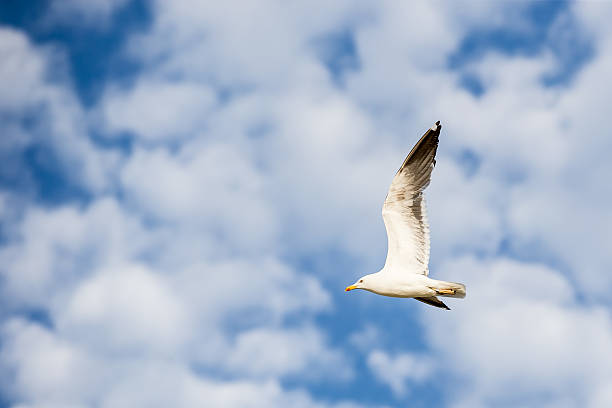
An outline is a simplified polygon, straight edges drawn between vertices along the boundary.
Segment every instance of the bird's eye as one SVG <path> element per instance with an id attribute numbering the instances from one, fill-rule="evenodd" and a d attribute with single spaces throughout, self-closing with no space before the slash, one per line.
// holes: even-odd
<path id="1" fill-rule="evenodd" d="M 359 283 L 363 283 L 363 279 L 359 281 Z"/>

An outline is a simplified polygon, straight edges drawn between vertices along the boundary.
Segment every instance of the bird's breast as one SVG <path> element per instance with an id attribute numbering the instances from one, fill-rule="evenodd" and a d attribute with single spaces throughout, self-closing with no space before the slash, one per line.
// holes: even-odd
<path id="1" fill-rule="evenodd" d="M 404 298 L 415 297 L 430 296 L 434 295 L 433 290 L 427 286 L 418 279 L 412 279 L 409 278 L 405 279 L 390 279 L 380 282 L 368 289 L 372 292 L 381 295 L 393 297 L 406 297 Z"/>

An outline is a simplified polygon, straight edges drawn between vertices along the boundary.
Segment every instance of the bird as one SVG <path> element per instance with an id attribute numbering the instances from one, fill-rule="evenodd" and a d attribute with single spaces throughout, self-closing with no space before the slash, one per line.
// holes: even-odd
<path id="1" fill-rule="evenodd" d="M 412 149 L 393 178 L 382 208 L 382 214 L 388 238 L 388 249 L 385 265 L 380 271 L 360 277 L 353 285 L 346 287 L 345 291 L 360 289 L 384 296 L 406 298 L 413 298 L 423 303 L 443 309 L 451 309 L 437 297 L 464 298 L 467 292 L 464 284 L 433 279 L 429 277 L 430 235 L 423 192 L 430 183 L 431 175 L 436 163 L 436 155 L 441 127 L 440 121 L 437 121 L 420 139 Z"/>

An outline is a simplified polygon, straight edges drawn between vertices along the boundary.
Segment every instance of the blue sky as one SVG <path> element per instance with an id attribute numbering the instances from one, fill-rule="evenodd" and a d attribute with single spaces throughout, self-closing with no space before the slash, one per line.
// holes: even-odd
<path id="1" fill-rule="evenodd" d="M 612 67 L 612 31 L 607 27 L 612 7 L 603 2 L 528 1 L 512 2 L 262 2 L 246 4 L 191 1 L 74 0 L 59 2 L 4 2 L 0 8 L 0 299 L 0 407 L 100 406 L 347 407 L 610 406 L 612 399 L 611 253 L 609 247 L 612 218 L 609 208 L 612 140 L 606 127 Z M 450 313 L 414 301 L 343 291 L 354 279 L 383 267 L 387 241 L 379 209 L 393 174 L 418 137 L 438 119 L 443 125 L 437 165 L 427 195 L 432 234 L 431 277 L 467 283 L 467 298 L 449 302 Z"/>

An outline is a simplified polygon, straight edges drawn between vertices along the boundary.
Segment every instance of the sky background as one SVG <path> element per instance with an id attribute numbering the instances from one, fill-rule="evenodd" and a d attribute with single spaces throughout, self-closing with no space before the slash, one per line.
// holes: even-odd
<path id="1" fill-rule="evenodd" d="M 358 1 L 253 1 L 235 2 L 114 0 L 2 1 L 0 11 L 0 407 L 293 407 L 342 408 L 408 406 L 477 407 L 612 407 L 612 182 L 612 135 L 608 123 L 612 98 L 612 2 Z M 380 211 L 391 178 L 414 143 L 437 119 L 443 123 L 437 162 L 427 196 L 432 241 L 430 277 L 466 283 L 467 298 L 449 301 L 450 313 L 411 300 L 380 297 L 364 291 L 343 292 L 345 286 L 383 266 L 387 243 Z"/>

